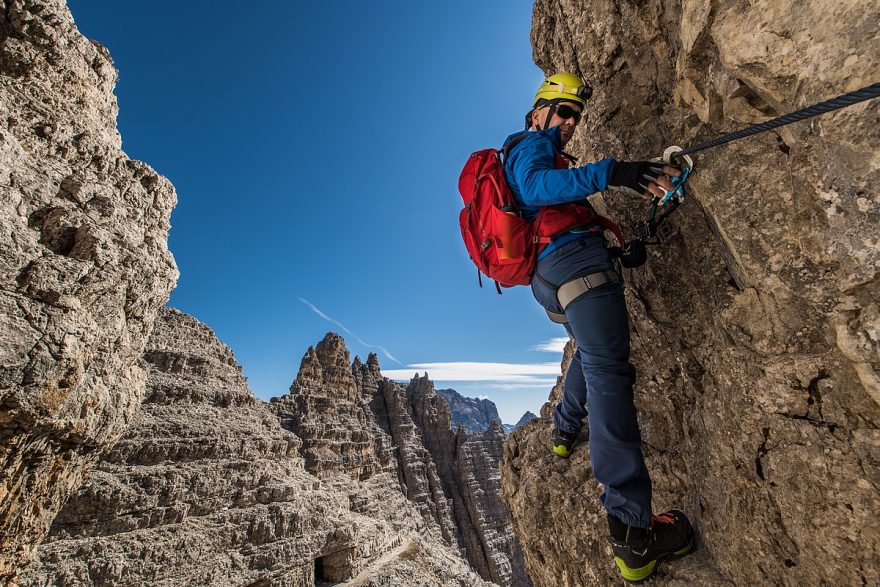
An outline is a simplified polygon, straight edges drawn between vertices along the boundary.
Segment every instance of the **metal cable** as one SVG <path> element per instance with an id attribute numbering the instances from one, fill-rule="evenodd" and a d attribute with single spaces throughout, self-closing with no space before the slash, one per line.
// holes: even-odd
<path id="1" fill-rule="evenodd" d="M 700 151 L 742 138 L 770 130 L 788 124 L 835 110 L 880 96 L 880 83 L 876 83 L 869 86 L 776 118 L 717 138 L 697 145 L 671 155 L 673 161 L 684 155 Z"/>

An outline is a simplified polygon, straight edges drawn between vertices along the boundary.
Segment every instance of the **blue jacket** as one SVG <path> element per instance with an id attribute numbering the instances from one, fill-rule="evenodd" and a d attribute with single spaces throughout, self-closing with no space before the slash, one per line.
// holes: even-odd
<path id="1" fill-rule="evenodd" d="M 526 134 L 509 152 L 505 164 L 505 175 L 509 186 L 526 220 L 531 221 L 535 219 L 541 207 L 556 204 L 581 201 L 588 196 L 606 189 L 615 160 L 609 158 L 584 166 L 568 169 L 555 169 L 556 153 L 562 149 L 559 126 L 540 131 L 522 131 L 507 138 L 505 145 L 518 136 Z M 580 237 L 579 233 L 572 231 L 558 237 L 541 252 L 540 258 L 562 245 Z"/>

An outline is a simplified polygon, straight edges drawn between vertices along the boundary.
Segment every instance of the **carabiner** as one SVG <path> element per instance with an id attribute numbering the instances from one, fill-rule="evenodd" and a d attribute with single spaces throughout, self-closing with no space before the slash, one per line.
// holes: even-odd
<path id="1" fill-rule="evenodd" d="M 674 190 L 669 191 L 660 199 L 659 204 L 661 206 L 667 203 L 672 197 L 676 197 L 681 203 L 685 198 L 684 184 L 693 168 L 694 164 L 692 158 L 688 155 L 682 156 L 679 161 L 673 161 L 675 154 L 684 150 L 680 147 L 676 146 L 670 146 L 665 150 L 661 159 L 664 164 L 679 164 L 682 168 L 682 175 L 670 178 Z"/>

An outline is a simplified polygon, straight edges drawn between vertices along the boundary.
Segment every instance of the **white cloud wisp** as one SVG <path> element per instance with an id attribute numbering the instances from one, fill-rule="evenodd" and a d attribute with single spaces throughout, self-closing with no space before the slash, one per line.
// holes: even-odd
<path id="1" fill-rule="evenodd" d="M 560 353 L 564 351 L 565 346 L 569 340 L 568 336 L 550 339 L 533 346 L 530 350 L 544 352 L 553 352 Z"/>
<path id="2" fill-rule="evenodd" d="M 366 342 L 340 322 L 332 318 L 323 312 L 313 304 L 307 300 L 300 297 L 299 300 L 306 305 L 319 316 L 337 326 L 356 340 L 357 342 L 366 347 L 379 349 L 385 357 L 395 362 L 400 365 L 404 364 L 397 359 L 385 348 L 380 345 L 373 345 Z"/>
<path id="3" fill-rule="evenodd" d="M 560 374 L 559 362 L 522 364 L 512 363 L 466 362 L 437 362 L 433 363 L 417 363 L 409 365 L 404 369 L 383 370 L 383 375 L 396 380 L 409 380 L 416 373 L 426 372 L 433 381 L 451 381 L 494 382 L 491 386 L 500 389 L 510 389 L 516 387 L 534 387 L 553 386 L 556 382 L 555 376 Z"/>

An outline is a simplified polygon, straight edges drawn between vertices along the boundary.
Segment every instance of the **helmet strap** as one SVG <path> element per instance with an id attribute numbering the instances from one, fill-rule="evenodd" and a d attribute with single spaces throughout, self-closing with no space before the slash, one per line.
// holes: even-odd
<path id="1" fill-rule="evenodd" d="M 543 129 L 539 128 L 539 130 L 544 130 L 548 129 L 551 121 L 556 112 L 558 105 L 557 101 L 553 101 L 550 105 L 547 116 L 544 122 Z"/>

